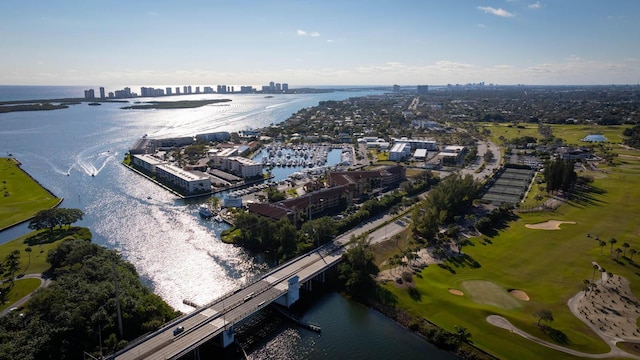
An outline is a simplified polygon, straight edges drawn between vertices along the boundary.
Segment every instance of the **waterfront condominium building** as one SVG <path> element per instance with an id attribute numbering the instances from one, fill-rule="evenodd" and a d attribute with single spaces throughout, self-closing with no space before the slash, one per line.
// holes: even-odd
<path id="1" fill-rule="evenodd" d="M 170 87 L 166 87 L 166 95 L 172 95 L 172 88 Z"/>
<path id="2" fill-rule="evenodd" d="M 100 87 L 99 89 L 100 93 L 100 98 L 103 99 L 105 98 L 105 89 L 104 87 Z"/>
<path id="3" fill-rule="evenodd" d="M 211 191 L 211 179 L 206 175 L 197 171 L 187 171 L 175 166 L 166 164 L 156 166 L 156 174 L 159 179 L 164 182 L 167 182 L 189 193 L 202 193 Z"/>
<path id="4" fill-rule="evenodd" d="M 89 89 L 84 91 L 84 98 L 87 99 L 93 99 L 95 98 L 95 94 L 94 89 Z"/>

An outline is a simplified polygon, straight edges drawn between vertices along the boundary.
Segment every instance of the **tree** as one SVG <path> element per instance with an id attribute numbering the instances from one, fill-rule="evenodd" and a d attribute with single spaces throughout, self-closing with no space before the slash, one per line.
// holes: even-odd
<path id="1" fill-rule="evenodd" d="M 610 249 L 610 253 L 613 253 L 613 247 L 615 243 L 616 245 L 617 241 L 615 238 L 613 238 L 609 240 L 609 242 L 611 245 Z"/>
<path id="2" fill-rule="evenodd" d="M 600 269 L 599 268 L 599 265 L 595 264 L 593 266 L 592 281 L 595 277 L 596 270 Z"/>
<path id="3" fill-rule="evenodd" d="M 631 246 L 629 244 L 625 242 L 625 243 L 622 244 L 622 246 L 624 249 L 623 257 L 626 257 L 626 253 L 627 249 Z"/>
<path id="4" fill-rule="evenodd" d="M 14 250 L 5 257 L 4 266 L 5 264 L 6 271 L 8 271 L 11 277 L 11 283 L 13 286 L 14 280 L 14 276 L 20 269 L 20 258 L 19 260 L 20 251 L 18 250 Z"/>
<path id="5" fill-rule="evenodd" d="M 604 246 L 606 246 L 606 242 L 601 240 L 600 239 L 601 254 L 602 256 Z"/>
<path id="6" fill-rule="evenodd" d="M 352 246 L 347 250 L 343 256 L 343 260 L 339 267 L 339 279 L 343 282 L 345 287 L 349 292 L 363 294 L 373 289 L 375 282 L 371 275 L 377 275 L 379 270 L 375 263 L 374 255 L 370 247 L 368 239 L 362 237 L 357 239 L 353 235 L 351 239 Z"/>
<path id="7" fill-rule="evenodd" d="M 633 261 L 633 257 L 637 252 L 638 251 L 632 248 L 630 250 L 630 260 Z"/>
<path id="8" fill-rule="evenodd" d="M 456 337 L 458 341 L 462 342 L 466 342 L 471 335 L 467 328 L 455 325 L 454 327 L 456 331 L 454 336 Z"/>
<path id="9" fill-rule="evenodd" d="M 542 309 L 537 311 L 533 315 L 538 318 L 537 326 L 538 325 L 539 327 L 542 320 L 549 322 L 551 322 L 554 320 L 551 310 Z"/>
<path id="10" fill-rule="evenodd" d="M 623 250 L 620 248 L 616 248 L 615 253 L 616 251 L 617 256 L 616 254 L 616 262 L 618 262 L 619 256 L 621 252 L 622 254 Z"/>
<path id="11" fill-rule="evenodd" d="M 28 265 L 26 266 L 30 265 L 30 255 L 32 251 L 32 248 L 28 246 L 27 246 L 24 251 L 28 254 Z"/>

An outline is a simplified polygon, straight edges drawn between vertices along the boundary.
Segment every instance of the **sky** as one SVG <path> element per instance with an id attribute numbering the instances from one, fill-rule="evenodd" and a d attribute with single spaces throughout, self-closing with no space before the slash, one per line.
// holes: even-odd
<path id="1" fill-rule="evenodd" d="M 474 83 L 548 85 L 640 84 L 640 0 L 256 0 L 106 1 L 80 0 L 37 1 L 0 1 L 0 85 L 88 85 L 109 87 L 123 85 L 261 85 L 271 82 L 288 83 L 291 88 L 316 85 L 434 85 Z"/>

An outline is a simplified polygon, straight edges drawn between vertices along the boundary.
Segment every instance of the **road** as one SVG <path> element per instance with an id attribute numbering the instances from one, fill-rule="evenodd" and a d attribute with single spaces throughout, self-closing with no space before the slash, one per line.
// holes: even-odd
<path id="1" fill-rule="evenodd" d="M 25 304 L 25 303 L 31 299 L 33 292 L 31 292 L 11 305 L 11 307 L 4 310 L 0 312 L 0 317 L 4 316 L 13 310 L 13 309 L 18 308 Z M 14 278 L 14 280 L 19 280 L 29 278 L 35 278 L 41 281 L 39 288 L 50 286 L 51 280 L 42 276 L 42 274 L 27 274 L 22 276 Z"/>

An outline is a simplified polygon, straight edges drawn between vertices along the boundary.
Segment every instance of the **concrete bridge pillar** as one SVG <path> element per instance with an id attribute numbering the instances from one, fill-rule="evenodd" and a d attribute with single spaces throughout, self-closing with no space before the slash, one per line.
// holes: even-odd
<path id="1" fill-rule="evenodd" d="M 234 331 L 233 326 L 228 327 L 230 328 L 224 330 L 221 336 L 221 344 L 223 348 L 225 348 L 234 342 Z"/>

